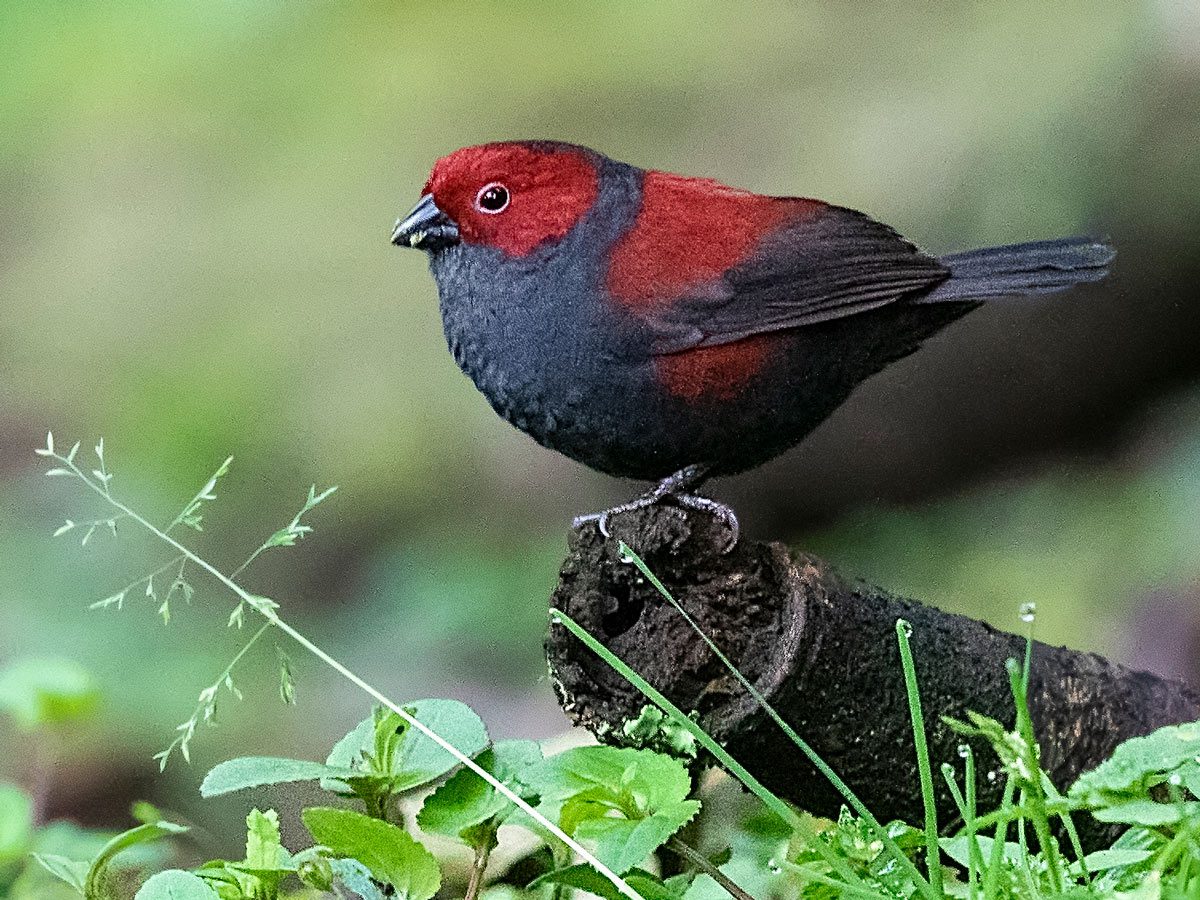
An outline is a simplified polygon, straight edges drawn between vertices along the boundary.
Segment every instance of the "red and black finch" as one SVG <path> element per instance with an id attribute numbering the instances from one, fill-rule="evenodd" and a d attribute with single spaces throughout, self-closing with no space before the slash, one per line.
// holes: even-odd
<path id="1" fill-rule="evenodd" d="M 863 213 L 811 199 L 761 196 L 708 180 L 639 169 L 578 146 L 553 141 L 495 143 L 461 149 L 437 161 L 415 209 L 395 226 L 393 243 L 427 250 L 438 287 L 445 332 L 453 356 L 500 415 L 544 445 L 605 473 L 660 482 L 657 488 L 620 510 L 672 498 L 686 506 L 711 510 L 737 529 L 728 508 L 690 493 L 706 478 L 750 469 L 796 444 L 841 404 L 857 385 L 984 301 L 1006 296 L 1048 293 L 1102 278 L 1114 254 L 1104 242 L 1083 238 L 1051 240 L 932 257 Z"/>

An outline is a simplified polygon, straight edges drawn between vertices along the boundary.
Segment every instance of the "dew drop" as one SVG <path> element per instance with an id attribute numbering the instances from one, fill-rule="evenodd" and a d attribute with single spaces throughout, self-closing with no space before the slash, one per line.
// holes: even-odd
<path id="1" fill-rule="evenodd" d="M 1036 616 L 1036 603 L 1032 602 L 1026 602 L 1020 605 L 1019 611 L 1021 621 L 1028 623 L 1032 623 Z"/>
<path id="2" fill-rule="evenodd" d="M 783 870 L 777 859 L 772 858 L 767 861 L 767 869 L 774 874 L 778 874 Z"/>
<path id="3" fill-rule="evenodd" d="M 957 753 L 960 758 L 967 759 L 971 754 L 971 750 L 970 746 L 964 743 L 965 744 L 959 744 L 957 748 Z"/>
<path id="4" fill-rule="evenodd" d="M 1178 773 L 1174 773 L 1169 776 L 1168 780 L 1170 784 L 1174 786 L 1178 786 L 1182 784 L 1182 776 Z"/>
<path id="5" fill-rule="evenodd" d="M 997 779 L 997 774 L 996 770 L 989 770 L 986 774 L 986 778 L 988 782 L 993 782 Z"/>
<path id="6" fill-rule="evenodd" d="M 913 634 L 913 628 L 911 623 L 902 620 L 901 624 L 901 628 L 905 636 L 910 638 Z"/>

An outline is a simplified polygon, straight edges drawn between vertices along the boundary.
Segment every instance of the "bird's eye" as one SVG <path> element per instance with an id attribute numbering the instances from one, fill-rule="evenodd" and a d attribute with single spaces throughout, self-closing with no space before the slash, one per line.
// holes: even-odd
<path id="1" fill-rule="evenodd" d="M 506 209 L 510 201 L 510 196 L 506 187 L 502 184 L 493 182 L 480 189 L 476 199 L 476 206 L 480 211 L 491 214 L 499 213 Z"/>

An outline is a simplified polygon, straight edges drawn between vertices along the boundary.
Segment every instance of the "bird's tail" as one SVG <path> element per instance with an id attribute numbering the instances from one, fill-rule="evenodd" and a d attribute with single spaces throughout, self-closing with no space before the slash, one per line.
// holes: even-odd
<path id="1" fill-rule="evenodd" d="M 961 252 L 940 257 L 939 261 L 950 270 L 951 276 L 931 292 L 915 302 L 930 303 L 983 300 L 1018 295 L 1028 295 L 1057 292 L 1077 284 L 1097 281 L 1104 277 L 1116 253 L 1106 241 L 1090 238 L 1063 238 Z"/>

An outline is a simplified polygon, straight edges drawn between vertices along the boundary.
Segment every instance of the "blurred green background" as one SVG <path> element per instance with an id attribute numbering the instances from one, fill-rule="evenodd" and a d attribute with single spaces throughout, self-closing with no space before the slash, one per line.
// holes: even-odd
<path id="1" fill-rule="evenodd" d="M 195 545 L 227 571 L 296 512 L 310 483 L 342 489 L 310 518 L 317 532 L 296 549 L 271 551 L 246 577 L 314 638 L 394 697 L 452 696 L 474 704 L 497 736 L 551 736 L 567 727 L 541 674 L 545 612 L 571 515 L 626 499 L 638 486 L 606 479 L 541 449 L 497 419 L 447 354 L 425 259 L 389 246 L 390 225 L 414 202 L 434 158 L 466 143 L 531 136 L 579 141 L 636 164 L 708 176 L 767 193 L 813 195 L 869 211 L 933 251 L 1087 232 L 1111 235 L 1121 254 L 1107 284 L 1036 302 L 993 304 L 865 386 L 802 449 L 713 490 L 738 508 L 750 536 L 786 538 L 884 586 L 1015 629 L 1020 603 L 1038 603 L 1037 636 L 1194 678 L 1200 556 L 1200 13 L 1193 2 L 1009 2 L 1001 4 L 444 3 L 122 2 L 87 4 L 6 1 L 0 17 L 0 668 L 26 656 L 64 656 L 93 673 L 103 700 L 93 718 L 46 749 L 0 720 L 0 777 L 37 785 L 44 815 L 123 824 L 130 799 L 145 797 L 209 825 L 240 820 L 246 803 L 199 804 L 195 788 L 208 765 L 242 752 L 315 757 L 366 712 L 365 698 L 296 651 L 298 708 L 278 702 L 272 648 L 252 655 L 240 680 L 247 699 L 221 706 L 221 727 L 198 735 L 191 767 L 173 764 L 162 777 L 151 760 L 239 645 L 223 623 L 233 603 L 210 582 L 163 628 L 148 601 L 97 613 L 85 608 L 167 557 L 131 530 L 89 543 L 49 536 L 62 519 L 94 515 L 75 485 L 43 479 L 32 450 L 52 427 L 60 444 L 105 437 L 116 492 L 165 522 L 229 453 L 236 459 Z"/>

